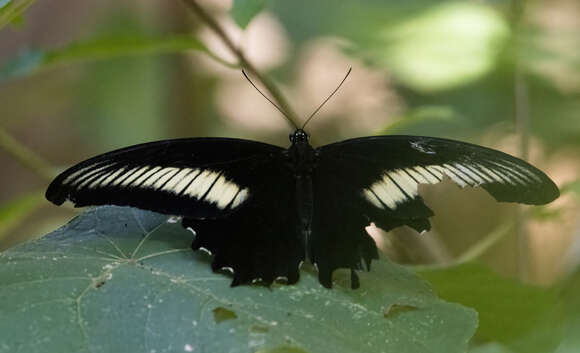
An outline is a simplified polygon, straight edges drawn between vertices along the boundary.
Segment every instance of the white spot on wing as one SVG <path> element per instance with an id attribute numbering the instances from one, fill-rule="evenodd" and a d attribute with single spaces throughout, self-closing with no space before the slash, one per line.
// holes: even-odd
<path id="1" fill-rule="evenodd" d="M 103 176 L 109 175 L 110 172 L 106 172 L 103 174 L 101 174 L 102 170 L 106 168 L 107 167 L 103 167 L 89 173 L 81 177 L 82 182 L 80 178 L 78 184 L 76 184 L 76 182 L 71 185 L 73 185 L 79 190 L 89 185 L 89 188 L 93 185 L 94 181 L 103 178 Z"/>
<path id="2" fill-rule="evenodd" d="M 492 178 L 497 182 L 503 184 L 505 183 L 505 180 L 498 175 L 492 170 L 481 164 L 477 164 L 477 165 L 484 173 L 488 175 Z"/>
<path id="3" fill-rule="evenodd" d="M 231 267 L 225 266 L 220 269 L 228 272 L 232 274 L 234 274 L 235 273 L 233 268 Z"/>
<path id="4" fill-rule="evenodd" d="M 104 186 L 101 184 L 110 178 L 113 177 L 114 174 L 119 172 L 119 170 L 111 170 L 113 171 L 109 171 L 93 180 L 88 186 L 89 190 L 97 187 L 98 186 Z"/>
<path id="5" fill-rule="evenodd" d="M 238 186 L 231 182 L 227 181 L 224 176 L 220 176 L 214 184 L 209 192 L 206 196 L 205 199 L 211 202 L 216 203 L 218 208 L 223 209 L 228 205 L 237 194 L 239 190 Z"/>
<path id="6" fill-rule="evenodd" d="M 206 253 L 211 256 L 212 254 L 212 253 L 209 249 L 202 247 L 200 247 L 199 250 Z"/>
<path id="7" fill-rule="evenodd" d="M 404 201 L 407 200 L 407 197 L 399 187 L 396 183 L 391 180 L 387 174 L 383 178 L 383 183 L 382 183 L 387 191 L 392 197 L 396 204 Z"/>
<path id="8" fill-rule="evenodd" d="M 118 176 L 122 174 L 122 173 L 127 170 L 125 168 L 121 168 L 116 171 L 103 180 L 100 186 L 100 187 L 104 187 L 108 185 L 112 182 L 116 180 L 117 180 Z"/>
<path id="9" fill-rule="evenodd" d="M 430 165 L 425 167 L 425 168 L 438 179 L 437 182 L 440 182 L 445 174 L 446 172 L 445 168 L 444 168 L 439 165 Z"/>
<path id="10" fill-rule="evenodd" d="M 148 168 L 149 167 L 135 167 L 130 171 L 128 172 L 126 177 L 122 178 L 121 178 L 112 185 L 115 185 L 126 186 L 130 184 L 137 178 L 143 174 Z"/>
<path id="11" fill-rule="evenodd" d="M 381 209 L 384 208 L 382 204 L 375 194 L 370 190 L 368 189 L 364 189 L 363 193 L 364 193 L 365 198 L 370 202 L 376 207 Z"/>
<path id="12" fill-rule="evenodd" d="M 469 179 L 473 181 L 475 183 L 472 185 L 476 186 L 484 183 L 485 181 L 477 174 L 463 165 L 459 163 L 454 163 L 454 167 L 463 174 L 469 177 Z"/>
<path id="13" fill-rule="evenodd" d="M 186 188 L 188 188 L 192 182 L 194 180 L 203 172 L 199 169 L 193 169 L 191 173 L 186 176 L 174 186 L 174 190 L 179 194 L 185 194 Z"/>
<path id="14" fill-rule="evenodd" d="M 483 181 L 483 183 L 490 183 L 494 181 L 494 179 L 493 178 L 482 171 L 478 169 L 478 166 L 473 164 L 469 164 L 465 167 L 472 171 L 477 175 L 481 177 Z"/>
<path id="15" fill-rule="evenodd" d="M 249 194 L 248 189 L 243 189 L 239 191 L 234 200 L 232 202 L 231 208 L 235 208 L 240 205 L 240 204 L 246 200 Z"/>
<path id="16" fill-rule="evenodd" d="M 435 176 L 430 172 L 428 170 L 421 166 L 418 166 L 414 168 L 417 172 L 421 174 L 424 178 L 428 180 L 430 184 L 435 184 L 439 182 L 441 177 L 439 177 L 439 178 Z"/>
<path id="17" fill-rule="evenodd" d="M 181 185 L 185 178 L 189 182 L 193 178 L 186 178 L 194 169 L 188 168 L 182 168 L 177 174 L 173 175 L 169 181 L 163 186 L 162 190 L 169 192 L 175 193 L 176 194 L 180 192 L 186 184 L 179 188 L 177 186 Z"/>
<path id="18" fill-rule="evenodd" d="M 418 182 L 422 184 L 430 184 L 429 180 L 428 180 L 421 174 L 416 171 L 412 168 L 406 168 L 405 170 Z"/>
<path id="19" fill-rule="evenodd" d="M 111 164 L 106 164 L 100 167 L 86 172 L 87 173 L 82 173 L 77 179 L 72 181 L 69 185 L 74 186 L 78 189 L 79 189 L 83 187 L 90 182 L 91 182 L 92 178 L 103 170 L 111 166 Z M 85 168 L 83 171 L 90 168 L 89 166 L 89 168 Z"/>
<path id="20" fill-rule="evenodd" d="M 444 164 L 443 167 L 444 167 L 446 171 L 446 175 L 447 175 L 454 181 L 462 187 L 464 187 L 468 185 L 474 185 L 475 183 L 473 180 L 463 173 L 451 165 L 449 164 Z"/>
<path id="21" fill-rule="evenodd" d="M 503 160 L 504 163 L 507 163 L 514 166 L 514 168 L 520 171 L 530 177 L 534 180 L 541 183 L 542 179 L 531 170 L 527 168 L 512 161 L 505 159 L 507 160 Z M 528 179 L 529 181 L 529 178 L 525 178 Z"/>
<path id="22" fill-rule="evenodd" d="M 171 167 L 169 168 L 165 168 L 161 170 L 165 172 L 161 177 L 160 176 L 157 180 L 152 186 L 154 189 L 158 189 L 165 185 L 165 183 L 169 181 L 172 177 L 180 171 L 180 169 L 178 168 Z"/>
<path id="23" fill-rule="evenodd" d="M 511 167 L 500 163 L 495 161 L 489 161 L 499 167 L 497 171 L 500 175 L 504 175 L 505 176 L 510 175 L 510 176 L 513 180 L 512 184 L 516 184 L 518 182 L 523 185 L 527 184 L 529 179 L 525 176 L 523 176 L 520 172 L 515 170 Z"/>
<path id="24" fill-rule="evenodd" d="M 79 176 L 95 166 L 94 164 L 93 164 L 86 167 L 80 169 L 73 173 L 63 180 L 62 185 L 67 184 L 69 183 L 74 184 L 75 179 Z M 107 163 L 104 167 L 108 166 L 108 164 Z"/>
<path id="25" fill-rule="evenodd" d="M 204 170 L 188 187 L 183 194 L 190 196 L 199 200 L 207 191 L 219 174 L 210 170 Z"/>
<path id="26" fill-rule="evenodd" d="M 428 154 L 436 154 L 436 153 L 429 145 L 422 141 L 412 141 L 411 143 L 410 141 L 410 146 L 414 149 L 420 152 Z"/>
<path id="27" fill-rule="evenodd" d="M 371 189 L 381 201 L 391 209 L 395 209 L 397 202 L 401 200 L 401 198 L 405 198 L 404 194 L 392 183 L 388 177 L 386 177 L 381 180 L 375 183 L 371 187 Z"/>
<path id="28" fill-rule="evenodd" d="M 388 173 L 391 178 L 399 185 L 408 196 L 414 197 L 418 195 L 418 184 L 409 176 L 401 169 L 396 170 Z"/>
<path id="29" fill-rule="evenodd" d="M 105 172 L 107 173 L 97 176 L 96 178 L 94 177 L 89 178 L 79 185 L 79 189 L 81 187 L 87 186 L 87 188 L 91 189 L 95 187 L 98 183 L 105 178 L 110 175 L 111 172 Z"/>
<path id="30" fill-rule="evenodd" d="M 167 223 L 174 224 L 180 221 L 181 221 L 182 217 L 180 216 L 171 216 L 167 219 Z"/>
<path id="31" fill-rule="evenodd" d="M 158 166 L 155 167 L 142 174 L 137 178 L 134 181 L 133 185 L 139 187 L 139 185 L 145 181 L 152 175 L 159 171 L 162 168 Z"/>
<path id="32" fill-rule="evenodd" d="M 467 183 L 458 176 L 457 174 L 453 173 L 453 171 L 449 169 L 441 167 L 446 175 L 454 182 L 463 188 L 463 187 L 467 186 Z"/>
<path id="33" fill-rule="evenodd" d="M 171 168 L 167 168 L 159 167 L 157 168 L 161 168 L 152 174 L 151 174 L 141 182 L 141 188 L 153 188 L 157 181 L 165 175 L 171 172 Z"/>
<path id="34" fill-rule="evenodd" d="M 521 168 L 517 168 L 520 166 L 514 165 L 512 166 L 514 167 L 508 167 L 510 171 L 518 176 L 518 177 L 524 185 L 530 183 L 530 178 L 527 173 L 523 173 Z M 535 175 L 533 176 L 536 178 L 537 178 Z"/>
<path id="35" fill-rule="evenodd" d="M 379 200 L 389 208 L 391 209 L 395 209 L 396 205 L 396 203 L 394 199 L 389 194 L 381 181 L 374 183 L 370 188 Z"/>

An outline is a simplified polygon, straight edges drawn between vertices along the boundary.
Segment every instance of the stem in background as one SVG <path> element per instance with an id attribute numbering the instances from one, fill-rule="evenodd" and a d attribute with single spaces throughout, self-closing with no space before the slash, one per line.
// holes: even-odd
<path id="1" fill-rule="evenodd" d="M 458 264 L 470 262 L 475 261 L 478 259 L 493 246 L 496 244 L 508 234 L 512 232 L 514 228 L 514 224 L 510 223 L 508 224 L 500 224 L 497 228 L 490 232 L 483 238 L 479 240 L 465 251 L 453 261 L 453 264 Z"/>
<path id="2" fill-rule="evenodd" d="M 527 83 L 518 59 L 517 60 L 514 74 L 515 88 L 514 97 L 515 95 L 515 120 L 516 130 L 520 138 L 519 149 L 519 155 L 524 160 L 528 160 L 529 150 L 529 101 Z M 529 236 L 527 230 L 525 213 L 521 205 L 516 205 L 515 228 L 517 237 L 518 255 L 518 266 L 520 278 L 525 281 L 530 279 L 529 258 L 530 253 L 529 244 Z"/>
<path id="3" fill-rule="evenodd" d="M 299 125 L 299 120 L 296 114 L 278 88 L 267 77 L 260 73 L 250 61 L 248 61 L 242 51 L 235 45 L 222 28 L 197 2 L 196 0 L 183 0 L 186 5 L 216 34 L 238 59 L 239 65 L 257 79 L 271 95 L 273 99 L 286 114 L 286 119 L 297 129 Z"/>
<path id="4" fill-rule="evenodd" d="M 47 180 L 52 180 L 53 176 L 50 172 L 50 167 L 48 163 L 29 149 L 20 143 L 6 132 L 3 128 L 0 127 L 0 148 L 4 149 L 9 154 L 23 166 L 31 170 L 39 176 Z"/>
<path id="5" fill-rule="evenodd" d="M 529 128 L 530 124 L 528 88 L 525 73 L 520 56 L 521 50 L 520 46 L 521 24 L 525 9 L 525 0 L 513 0 L 512 5 L 512 23 L 514 47 L 513 55 L 514 65 L 514 116 L 516 132 L 520 138 L 519 143 L 519 155 L 523 160 L 527 160 L 529 156 Z M 526 226 L 526 219 L 524 211 L 521 206 L 516 206 L 515 223 L 515 230 L 517 238 L 517 250 L 518 269 L 519 275 L 522 280 L 529 280 L 530 275 L 529 266 L 529 257 L 530 253 L 529 244 L 529 238 Z"/>

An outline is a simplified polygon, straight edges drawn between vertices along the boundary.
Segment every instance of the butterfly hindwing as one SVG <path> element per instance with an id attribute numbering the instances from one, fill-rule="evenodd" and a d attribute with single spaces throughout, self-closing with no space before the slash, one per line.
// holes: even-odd
<path id="1" fill-rule="evenodd" d="M 252 198 L 248 200 L 235 211 L 226 217 L 215 219 L 204 219 L 184 218 L 182 226 L 193 229 L 196 235 L 192 248 L 196 250 L 204 247 L 213 254 L 212 269 L 217 270 L 232 269 L 234 278 L 232 286 L 259 280 L 266 284 L 270 284 L 281 277 L 289 283 L 297 283 L 299 276 L 299 263 L 305 259 L 304 244 L 298 240 L 296 225 L 298 222 L 296 200 L 296 181 L 282 154 L 273 156 L 267 163 L 261 165 L 259 173 L 254 174 L 251 190 Z"/>
<path id="2" fill-rule="evenodd" d="M 347 268 L 352 270 L 369 269 L 371 261 L 378 258 L 378 251 L 374 241 L 368 234 L 364 228 L 370 224 L 370 218 L 364 213 L 366 205 L 356 184 L 349 183 L 344 173 L 348 171 L 345 166 L 321 158 L 314 173 L 313 180 L 314 206 L 312 229 L 312 235 L 310 241 L 310 257 L 312 262 L 316 264 L 319 274 L 319 281 L 326 287 L 332 287 L 332 272 L 339 268 Z M 352 272 L 354 281 L 352 283 L 353 288 L 357 287 L 356 275 Z"/>
<path id="3" fill-rule="evenodd" d="M 91 205 L 109 205 L 132 206 L 172 215 L 198 217 L 216 217 L 227 214 L 236 209 L 251 197 L 250 186 L 257 168 L 270 158 L 271 153 L 281 153 L 282 148 L 262 143 L 237 139 L 215 138 L 193 138 L 187 139 L 168 140 L 137 145 L 100 155 L 73 166 L 58 176 L 51 184 L 46 193 L 46 198 L 56 204 L 61 204 L 67 200 L 72 201 L 76 207 Z"/>

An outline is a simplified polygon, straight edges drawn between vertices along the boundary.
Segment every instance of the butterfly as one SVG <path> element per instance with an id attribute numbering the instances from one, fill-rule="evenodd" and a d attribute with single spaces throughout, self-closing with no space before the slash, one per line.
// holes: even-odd
<path id="1" fill-rule="evenodd" d="M 302 261 L 309 261 L 317 267 L 320 284 L 328 288 L 332 287 L 332 272 L 339 268 L 350 269 L 352 289 L 360 286 L 357 270 L 370 270 L 371 260 L 379 258 L 376 245 L 365 229 L 371 222 L 386 231 L 406 225 L 420 232 L 430 230 L 429 217 L 435 215 L 424 203 L 417 190 L 420 184 L 436 184 L 447 178 L 461 187 L 481 187 L 499 201 L 539 205 L 548 203 L 560 196 L 558 188 L 546 174 L 522 160 L 501 152 L 472 144 L 440 138 L 413 136 L 379 136 L 355 138 L 314 148 L 309 142 L 309 135 L 299 127 L 290 136 L 290 146 L 285 148 L 254 141 L 230 138 L 191 138 L 160 141 L 131 146 L 97 156 L 73 166 L 55 178 L 46 191 L 46 198 L 58 206 L 68 199 L 77 207 L 93 205 L 111 205 L 130 206 L 181 217 L 183 227 L 194 231 L 193 250 L 205 249 L 213 254 L 212 267 L 214 271 L 228 269 L 233 272 L 232 286 L 260 280 L 268 285 L 277 280 L 292 284 L 299 280 L 299 269 Z"/>

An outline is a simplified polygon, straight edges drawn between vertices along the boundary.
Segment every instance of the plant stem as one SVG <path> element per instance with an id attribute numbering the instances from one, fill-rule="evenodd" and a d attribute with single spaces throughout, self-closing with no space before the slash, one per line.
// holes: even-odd
<path id="1" fill-rule="evenodd" d="M 40 157 L 8 134 L 4 129 L 0 127 L 0 148 L 3 149 L 23 166 L 31 170 L 41 177 L 47 180 L 52 180 L 53 176 L 49 171 L 50 169 L 49 164 Z"/>
<path id="2" fill-rule="evenodd" d="M 460 264 L 475 261 L 478 259 L 493 246 L 506 236 L 512 232 L 514 228 L 514 223 L 503 223 L 505 224 L 500 224 L 497 228 L 488 233 L 485 237 L 479 240 L 465 251 L 453 261 L 453 264 Z"/>
<path id="3" fill-rule="evenodd" d="M 239 61 L 239 65 L 258 80 L 265 88 L 269 92 L 273 99 L 279 106 L 286 115 L 286 119 L 292 124 L 294 128 L 298 128 L 298 117 L 281 92 L 266 76 L 259 72 L 253 64 L 247 59 L 242 51 L 237 47 L 219 24 L 198 4 L 196 0 L 183 0 L 186 5 L 218 36 Z"/>

